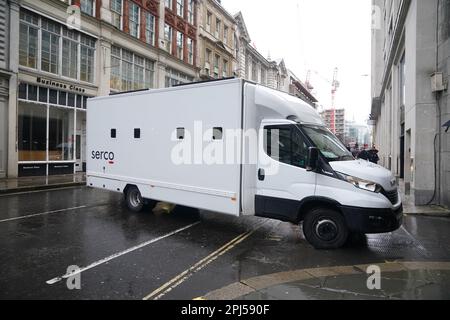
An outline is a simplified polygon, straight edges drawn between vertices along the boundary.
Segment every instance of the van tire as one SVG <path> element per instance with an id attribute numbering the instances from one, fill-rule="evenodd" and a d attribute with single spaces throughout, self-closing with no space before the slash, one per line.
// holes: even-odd
<path id="1" fill-rule="evenodd" d="M 338 212 L 332 209 L 320 208 L 316 208 L 309 212 L 306 216 L 303 223 L 303 232 L 306 239 L 309 243 L 317 249 L 322 250 L 337 249 L 343 247 L 347 241 L 349 233 L 344 217 Z"/>
<path id="2" fill-rule="evenodd" d="M 142 197 L 140 192 L 138 188 L 134 186 L 130 186 L 132 187 L 127 188 L 125 196 L 125 201 L 128 208 L 130 210 L 137 213 L 142 211 L 144 207 L 145 201 Z"/>

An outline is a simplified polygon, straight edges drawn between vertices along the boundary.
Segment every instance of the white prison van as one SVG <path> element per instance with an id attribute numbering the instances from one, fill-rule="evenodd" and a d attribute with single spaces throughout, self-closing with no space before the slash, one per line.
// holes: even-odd
<path id="1" fill-rule="evenodd" d="M 140 211 L 145 203 L 153 205 L 160 201 L 237 216 L 253 215 L 295 223 L 302 222 L 305 237 L 315 247 L 321 249 L 340 248 L 351 233 L 384 233 L 396 230 L 403 224 L 402 204 L 393 175 L 386 169 L 363 160 L 355 160 L 342 143 L 324 125 L 321 118 L 313 108 L 296 97 L 240 79 L 225 80 L 191 84 L 170 88 L 140 91 L 89 99 L 87 111 L 87 186 L 124 193 L 127 205 L 133 211 Z"/>

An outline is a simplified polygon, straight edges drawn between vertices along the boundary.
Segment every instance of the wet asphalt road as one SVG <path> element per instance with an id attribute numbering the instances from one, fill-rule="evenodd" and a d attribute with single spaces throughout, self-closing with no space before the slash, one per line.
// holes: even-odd
<path id="1" fill-rule="evenodd" d="M 81 187 L 31 193 L 0 196 L 0 299 L 140 299 L 146 298 L 173 299 L 192 299 L 241 280 L 263 275 L 298 269 L 378 263 L 389 261 L 421 261 L 450 262 L 450 219 L 406 216 L 403 228 L 391 234 L 369 236 L 351 243 L 345 248 L 335 251 L 316 251 L 304 239 L 299 226 L 253 217 L 235 218 L 178 206 L 172 213 L 155 214 L 147 212 L 137 214 L 129 212 L 122 203 L 122 195 Z M 66 285 L 66 278 L 48 285 L 47 281 L 65 275 L 67 268 L 72 265 L 89 268 L 81 272 L 81 290 L 69 290 Z"/>

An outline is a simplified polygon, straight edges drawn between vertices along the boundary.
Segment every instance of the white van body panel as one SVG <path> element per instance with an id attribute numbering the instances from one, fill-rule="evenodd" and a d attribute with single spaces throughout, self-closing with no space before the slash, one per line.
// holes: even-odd
<path id="1" fill-rule="evenodd" d="M 187 143 L 189 139 L 197 141 L 196 146 L 202 150 L 202 146 L 221 146 L 227 142 L 224 135 L 224 140 L 212 141 L 212 128 L 219 127 L 226 129 L 238 129 L 242 127 L 242 86 L 239 80 L 222 81 L 220 86 L 208 84 L 198 85 L 194 87 L 182 87 L 148 91 L 90 99 L 88 108 L 87 125 L 88 137 L 87 146 L 89 153 L 87 179 L 88 185 L 115 191 L 122 191 L 127 184 L 136 184 L 144 198 L 170 202 L 182 205 L 195 207 L 207 210 L 212 210 L 236 216 L 240 216 L 240 176 L 241 167 L 238 161 L 233 165 L 204 164 L 202 159 L 196 159 L 194 149 L 188 157 L 192 163 L 180 165 L 174 163 L 171 158 L 174 147 L 181 142 L 176 137 L 177 128 L 185 128 Z M 115 155 L 113 163 L 92 158 L 92 152 L 112 151 Z M 197 121 L 201 121 L 206 140 L 202 142 L 203 137 L 194 135 L 194 126 Z M 236 142 L 236 157 L 240 158 L 241 146 L 239 138 Z M 134 139 L 134 128 L 141 129 L 141 139 Z M 110 129 L 117 129 L 117 139 L 110 138 Z"/>

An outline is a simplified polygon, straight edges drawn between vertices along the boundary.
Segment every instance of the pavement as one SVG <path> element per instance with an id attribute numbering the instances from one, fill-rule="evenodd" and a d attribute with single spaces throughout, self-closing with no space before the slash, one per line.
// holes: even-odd
<path id="1" fill-rule="evenodd" d="M 0 259 L 0 299 L 128 299 L 132 300 L 251 299 L 292 299 L 450 299 L 450 218 L 406 215 L 403 227 L 393 233 L 353 237 L 343 249 L 328 251 L 315 250 L 303 237 L 301 226 L 255 217 L 234 217 L 183 207 L 161 207 L 155 212 L 132 213 L 124 206 L 121 195 L 83 186 L 77 187 L 0 195 L 0 241 L 2 248 Z M 366 285 L 372 276 L 368 269 L 379 268 L 379 287 L 371 289 Z"/>
<path id="2" fill-rule="evenodd" d="M 8 194 L 20 192 L 25 192 L 58 188 L 70 187 L 84 185 L 86 182 L 86 178 L 84 173 L 77 173 L 77 174 L 49 176 L 28 177 L 14 178 L 4 179 L 0 179 L 0 194 Z"/>
<path id="3" fill-rule="evenodd" d="M 413 191 L 409 193 L 405 192 L 405 184 L 401 179 L 399 183 L 399 188 L 402 198 L 404 210 L 404 214 L 415 215 L 431 216 L 440 217 L 450 217 L 450 209 L 442 206 L 434 205 L 419 206 L 415 205 L 415 199 Z"/>

